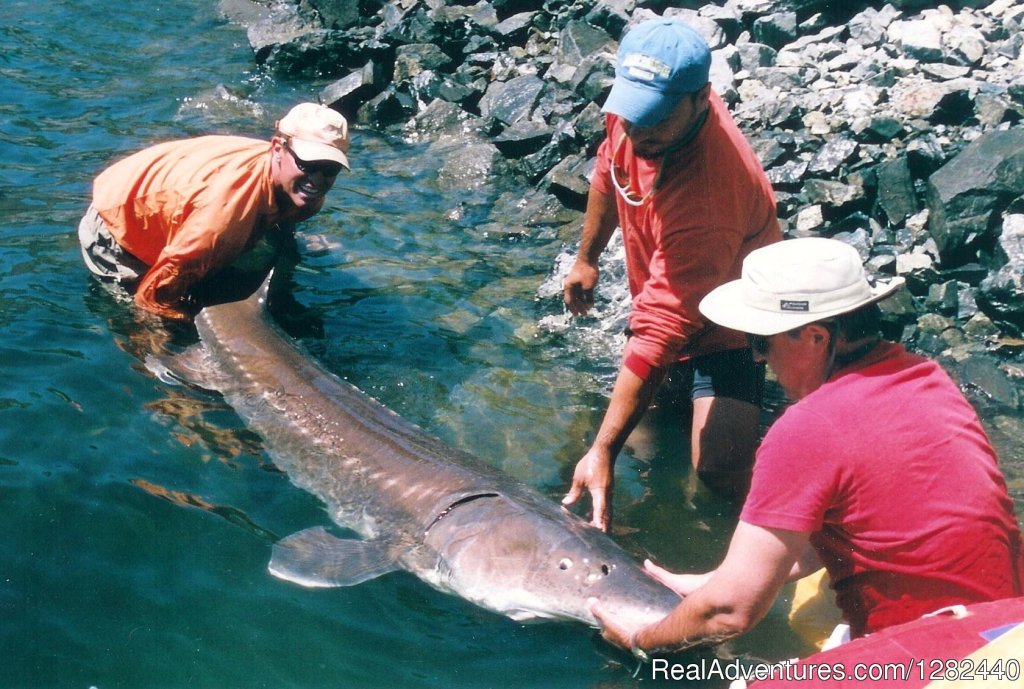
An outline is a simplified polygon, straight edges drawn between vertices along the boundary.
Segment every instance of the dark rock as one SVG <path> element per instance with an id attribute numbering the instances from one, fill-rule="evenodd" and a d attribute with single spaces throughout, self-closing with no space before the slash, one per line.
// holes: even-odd
<path id="1" fill-rule="evenodd" d="M 753 23 L 752 32 L 756 42 L 762 43 L 777 49 L 795 40 L 797 36 L 797 16 L 795 12 L 779 12 L 756 19 Z"/>
<path id="2" fill-rule="evenodd" d="M 824 144 L 809 162 L 807 171 L 812 174 L 834 174 L 856 151 L 859 144 L 851 138 L 840 136 L 831 139 Z"/>
<path id="3" fill-rule="evenodd" d="M 377 64 L 371 61 L 362 68 L 325 87 L 320 94 L 320 101 L 338 110 L 348 118 L 353 119 L 360 106 L 382 91 L 385 85 L 382 71 Z"/>
<path id="4" fill-rule="evenodd" d="M 525 41 L 529 34 L 536 12 L 523 12 L 511 16 L 498 23 L 493 29 L 493 33 L 498 36 L 500 41 L 503 46 L 517 45 L 522 45 Z"/>
<path id="5" fill-rule="evenodd" d="M 307 0 L 312 7 L 319 13 L 323 27 L 330 29 L 346 29 L 356 25 L 360 22 L 361 16 L 371 16 L 381 9 L 382 2 L 367 3 L 362 7 L 359 0 Z"/>
<path id="6" fill-rule="evenodd" d="M 925 307 L 936 312 L 947 315 L 957 315 L 959 308 L 959 287 L 957 281 L 949 281 L 942 283 L 930 284 L 925 302 Z"/>
<path id="7" fill-rule="evenodd" d="M 969 285 L 977 286 L 988 274 L 988 269 L 984 266 L 978 263 L 969 263 L 949 269 L 944 269 L 941 273 L 942 279 L 953 280 Z"/>
<path id="8" fill-rule="evenodd" d="M 467 112 L 454 103 L 438 99 L 431 102 L 406 125 L 406 131 L 432 137 L 452 137 L 464 136 L 471 138 L 481 135 L 484 131 L 484 124 L 482 118 Z"/>
<path id="9" fill-rule="evenodd" d="M 534 75 L 526 75 L 504 82 L 492 82 L 480 101 L 481 116 L 493 118 L 507 126 L 529 118 L 545 86 L 545 81 Z"/>
<path id="10" fill-rule="evenodd" d="M 492 140 L 506 158 L 520 158 L 538 151 L 551 141 L 553 134 L 553 129 L 546 124 L 527 121 L 520 121 L 507 128 Z"/>
<path id="11" fill-rule="evenodd" d="M 879 164 L 875 169 L 878 182 L 878 202 L 891 224 L 900 224 L 910 215 L 918 211 L 918 203 L 908 162 L 905 156 L 897 159 Z"/>
<path id="12" fill-rule="evenodd" d="M 1009 329 L 1016 334 L 1024 333 L 1024 215 L 1012 214 L 1006 216 L 999 239 L 999 247 L 1005 262 L 999 270 L 985 278 L 981 283 L 978 297 L 979 307 L 996 323 Z"/>
<path id="13" fill-rule="evenodd" d="M 496 179 L 507 173 L 507 164 L 497 148 L 490 142 L 464 137 L 457 137 L 451 140 L 441 141 L 430 146 L 431 153 L 440 156 L 443 162 L 438 171 L 438 185 L 443 190 L 463 191 L 478 189 L 493 184 Z"/>
<path id="14" fill-rule="evenodd" d="M 802 180 L 808 169 L 808 165 L 807 161 L 799 160 L 793 160 L 778 166 L 772 167 L 765 172 L 769 180 L 776 189 L 784 189 L 799 188 Z"/>
<path id="15" fill-rule="evenodd" d="M 976 356 L 968 359 L 961 365 L 962 378 L 964 383 L 984 394 L 997 403 L 1016 409 L 1019 405 L 1019 395 L 1016 386 L 1006 373 L 997 363 L 988 358 Z"/>
<path id="16" fill-rule="evenodd" d="M 393 77 L 395 82 L 400 82 L 410 79 L 427 70 L 433 71 L 446 66 L 452 62 L 452 58 L 436 45 L 424 43 L 401 45 L 396 51 Z"/>
<path id="17" fill-rule="evenodd" d="M 930 223 L 931 233 L 943 257 L 953 259 L 961 257 L 981 239 L 991 235 L 1000 210 L 1014 198 L 1024 193 L 1024 130 L 994 131 L 971 143 L 958 155 L 929 177 L 927 202 L 931 214 Z"/>
<path id="18" fill-rule="evenodd" d="M 872 118 L 865 128 L 860 133 L 860 138 L 867 142 L 881 143 L 888 142 L 903 136 L 906 130 L 903 124 L 899 119 L 889 116 L 877 116 Z"/>
<path id="19" fill-rule="evenodd" d="M 944 164 L 946 157 L 941 145 L 934 134 L 928 133 L 911 141 L 907 144 L 906 151 L 908 166 L 914 179 L 925 179 L 937 170 Z"/>
<path id="20" fill-rule="evenodd" d="M 579 156 L 569 156 L 556 165 L 544 178 L 544 185 L 547 191 L 559 198 L 567 207 L 581 211 L 585 209 L 587 196 L 589 192 L 589 176 L 593 168 L 593 161 Z"/>
<path id="21" fill-rule="evenodd" d="M 603 30 L 612 37 L 618 37 L 622 35 L 636 4 L 634 0 L 603 0 L 595 5 L 585 16 L 585 22 Z"/>
<path id="22" fill-rule="evenodd" d="M 416 105 L 412 97 L 407 94 L 398 92 L 393 88 L 389 88 L 360 107 L 357 113 L 357 122 L 382 127 L 386 127 L 403 121 L 415 112 Z"/>

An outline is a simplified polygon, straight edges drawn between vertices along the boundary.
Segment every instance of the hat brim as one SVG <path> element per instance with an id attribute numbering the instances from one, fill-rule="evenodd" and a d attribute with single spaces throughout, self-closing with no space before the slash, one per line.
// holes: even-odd
<path id="1" fill-rule="evenodd" d="M 295 155 L 303 161 L 309 162 L 323 160 L 329 160 L 339 163 L 349 170 L 349 163 L 346 154 L 338 148 L 322 143 L 309 141 L 292 137 L 289 144 Z"/>
<path id="2" fill-rule="evenodd" d="M 637 127 L 651 127 L 663 121 L 679 103 L 685 94 L 673 94 L 655 90 L 622 78 L 616 78 L 601 111 L 619 116 Z"/>
<path id="3" fill-rule="evenodd" d="M 811 313 L 802 313 L 771 311 L 750 306 L 743 300 L 743 280 L 734 280 L 718 287 L 705 296 L 698 306 L 701 313 L 716 324 L 741 332 L 766 336 L 782 333 L 798 327 L 853 311 L 886 298 L 891 295 L 904 284 L 904 278 L 897 277 L 884 281 L 879 281 L 871 287 L 871 297 L 839 308 Z"/>

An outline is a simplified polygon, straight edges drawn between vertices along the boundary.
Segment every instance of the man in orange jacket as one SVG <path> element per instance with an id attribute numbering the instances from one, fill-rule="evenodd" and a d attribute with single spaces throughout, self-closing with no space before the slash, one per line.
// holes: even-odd
<path id="1" fill-rule="evenodd" d="M 230 266 L 244 254 L 250 269 L 270 270 L 281 238 L 290 234 L 294 224 L 317 214 L 342 168 L 348 168 L 349 133 L 345 117 L 326 106 L 303 102 L 277 123 L 277 131 L 270 141 L 234 136 L 206 136 L 155 145 L 113 164 L 95 179 L 92 203 L 78 227 L 85 265 L 96 275 L 134 290 L 136 306 L 171 320 L 190 320 L 201 306 L 196 294 L 205 279 Z"/>

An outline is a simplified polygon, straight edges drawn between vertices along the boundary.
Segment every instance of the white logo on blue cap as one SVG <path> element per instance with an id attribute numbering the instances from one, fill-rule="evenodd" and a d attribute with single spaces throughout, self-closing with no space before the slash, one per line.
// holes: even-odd
<path id="1" fill-rule="evenodd" d="M 630 76 L 634 78 L 646 81 L 652 81 L 656 78 L 668 79 L 671 74 L 671 67 L 666 63 L 650 56 L 638 53 L 633 53 L 626 56 L 623 60 L 622 67 L 627 70 Z"/>

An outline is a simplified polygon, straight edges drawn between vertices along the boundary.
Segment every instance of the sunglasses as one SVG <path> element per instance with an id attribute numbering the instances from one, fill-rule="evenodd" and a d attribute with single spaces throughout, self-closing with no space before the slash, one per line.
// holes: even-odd
<path id="1" fill-rule="evenodd" d="M 304 174 L 309 175 L 313 175 L 319 173 L 328 178 L 333 178 L 339 175 L 344 166 L 335 161 L 306 161 L 298 157 L 288 144 L 284 144 L 284 147 L 292 157 L 298 170 Z"/>
<path id="2" fill-rule="evenodd" d="M 769 336 L 761 335 L 756 335 L 747 333 L 747 341 L 753 353 L 758 356 L 763 357 L 767 356 L 770 346 Z"/>
<path id="3" fill-rule="evenodd" d="M 766 357 L 770 349 L 770 335 L 758 335 L 747 333 L 746 335 L 748 343 L 753 353 L 761 357 Z M 830 337 L 830 346 L 834 346 L 837 330 L 837 324 L 835 320 L 824 320 L 815 322 L 828 330 Z M 792 336 L 799 332 L 805 326 L 801 326 L 785 333 Z"/>

